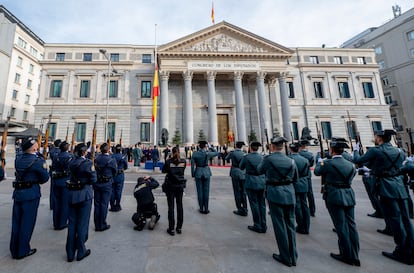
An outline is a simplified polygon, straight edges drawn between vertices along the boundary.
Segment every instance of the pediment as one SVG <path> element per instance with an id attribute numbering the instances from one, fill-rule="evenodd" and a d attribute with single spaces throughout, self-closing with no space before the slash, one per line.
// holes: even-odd
<path id="1" fill-rule="evenodd" d="M 292 50 L 283 46 L 261 37 L 223 21 L 223 22 L 212 26 L 159 47 L 158 52 L 159 56 L 178 55 L 206 55 L 210 56 L 231 55 L 245 55 L 282 58 L 287 58 L 293 54 Z"/>

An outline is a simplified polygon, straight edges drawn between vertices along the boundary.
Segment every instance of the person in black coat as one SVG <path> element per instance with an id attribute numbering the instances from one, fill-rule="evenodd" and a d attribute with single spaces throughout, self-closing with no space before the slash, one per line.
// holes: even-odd
<path id="1" fill-rule="evenodd" d="M 122 210 L 120 203 L 122 195 L 123 185 L 124 187 L 125 176 L 124 171 L 129 168 L 128 167 L 128 163 L 126 157 L 126 155 L 122 154 L 122 146 L 118 143 L 115 148 L 115 152 L 112 156 L 112 158 L 116 161 L 117 167 L 117 172 L 115 176 L 114 177 L 114 181 L 112 185 L 112 193 L 110 201 L 110 207 L 112 207 L 108 210 L 115 212 Z"/>
<path id="2" fill-rule="evenodd" d="M 184 189 L 186 185 L 186 180 L 184 176 L 186 165 L 186 160 L 180 158 L 180 150 L 175 146 L 172 150 L 172 158 L 168 159 L 165 163 L 163 167 L 162 172 L 167 174 L 165 178 L 165 181 L 162 187 L 167 196 L 168 212 L 168 216 L 169 226 L 166 232 L 172 236 L 176 235 L 175 234 L 174 228 L 175 226 L 174 211 L 174 200 L 176 201 L 177 207 L 177 223 L 175 231 L 180 235 L 182 231 L 183 219 L 183 205 L 182 201 L 183 197 Z"/>
<path id="3" fill-rule="evenodd" d="M 66 184 L 68 191 L 68 200 L 69 212 L 68 231 L 66 245 L 67 262 L 73 262 L 76 252 L 77 256 L 77 260 L 79 261 L 90 255 L 91 251 L 90 249 L 86 249 L 85 243 L 88 238 L 89 223 L 93 197 L 92 184 L 96 183 L 97 179 L 96 172 L 94 167 L 92 161 L 86 158 L 87 152 L 87 146 L 83 143 L 81 143 L 76 146 L 76 152 L 77 158 L 71 161 L 69 167 L 71 175 L 70 176 L 70 182 Z"/>
<path id="4" fill-rule="evenodd" d="M 141 231 L 146 224 L 146 219 L 151 218 L 148 228 L 151 230 L 153 229 L 160 218 L 157 208 L 157 204 L 154 202 L 155 200 L 152 190 L 158 187 L 159 185 L 158 181 L 153 178 L 149 176 L 141 177 L 137 178 L 137 183 L 134 189 L 134 196 L 137 202 L 137 212 L 132 215 L 132 220 L 136 225 L 133 230 Z"/>

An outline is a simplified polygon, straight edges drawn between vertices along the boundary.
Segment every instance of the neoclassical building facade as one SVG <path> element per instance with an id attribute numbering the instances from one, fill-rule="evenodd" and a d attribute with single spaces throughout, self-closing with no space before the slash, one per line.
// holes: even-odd
<path id="1" fill-rule="evenodd" d="M 97 117 L 98 142 L 105 141 L 106 134 L 117 143 L 122 134 L 123 144 L 145 143 L 153 145 L 154 133 L 159 136 L 162 129 L 168 129 L 170 142 L 175 132 L 179 132 L 183 145 L 196 143 L 202 129 L 209 142 L 219 145 L 228 144 L 229 131 L 233 133 L 235 139 L 247 142 L 253 132 L 260 141 L 265 142 L 277 131 L 289 139 L 299 139 L 303 127 L 308 127 L 316 138 L 317 127 L 321 130 L 324 139 L 328 140 L 334 136 L 353 136 L 357 127 L 364 145 L 372 145 L 374 130 L 392 127 L 388 106 L 385 102 L 381 87 L 377 63 L 372 49 L 304 48 L 289 48 L 273 42 L 226 22 L 221 22 L 175 41 L 159 46 L 68 44 L 45 44 L 45 59 L 41 61 L 42 71 L 39 102 L 36 107 L 36 127 L 45 123 L 51 113 L 51 132 L 54 137 L 63 139 L 74 134 L 77 142 L 91 140 L 96 113 Z M 152 90 L 155 59 L 158 63 L 160 88 L 156 132 L 151 122 L 152 108 Z"/>

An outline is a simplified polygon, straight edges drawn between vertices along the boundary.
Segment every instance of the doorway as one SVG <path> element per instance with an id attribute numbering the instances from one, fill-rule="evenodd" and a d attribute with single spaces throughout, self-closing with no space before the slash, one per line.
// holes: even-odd
<path id="1" fill-rule="evenodd" d="M 217 114 L 217 118 L 218 134 L 218 141 L 220 146 L 223 146 L 224 144 L 228 144 L 227 135 L 228 137 L 229 125 L 229 121 L 228 114 Z"/>

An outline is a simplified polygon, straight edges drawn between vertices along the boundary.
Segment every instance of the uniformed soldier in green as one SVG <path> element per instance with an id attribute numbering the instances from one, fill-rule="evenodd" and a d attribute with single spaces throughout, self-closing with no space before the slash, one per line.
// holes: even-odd
<path id="1" fill-rule="evenodd" d="M 208 145 L 207 141 L 199 141 L 199 146 L 200 150 L 193 153 L 191 160 L 191 175 L 195 178 L 198 200 L 199 208 L 199 212 L 203 214 L 209 214 L 209 200 L 210 182 L 210 178 L 212 174 L 210 169 L 208 165 L 209 160 L 219 154 L 212 146 L 207 151 Z"/>
<path id="2" fill-rule="evenodd" d="M 308 204 L 307 200 L 308 184 L 309 173 L 310 173 L 309 163 L 307 159 L 298 153 L 300 145 L 299 143 L 293 143 L 289 145 L 290 151 L 289 157 L 296 161 L 295 162 L 298 170 L 299 180 L 294 184 L 296 200 L 295 213 L 297 226 L 296 228 L 296 232 L 302 234 L 309 234 L 310 220 L 310 216 Z"/>
<path id="3" fill-rule="evenodd" d="M 279 251 L 279 255 L 274 252 L 273 258 L 277 261 L 287 266 L 295 266 L 297 259 L 295 223 L 295 192 L 293 184 L 297 181 L 298 173 L 295 161 L 284 154 L 284 144 L 288 140 L 283 137 L 277 137 L 271 140 L 271 154 L 267 155 L 259 165 L 258 168 L 259 173 L 265 174 L 266 180 L 266 189 L 268 202 L 275 235 Z"/>
<path id="4" fill-rule="evenodd" d="M 392 146 L 390 142 L 392 135 L 396 135 L 394 130 L 385 130 L 375 132 L 375 136 L 374 141 L 377 146 L 369 149 L 364 155 L 360 156 L 357 151 L 359 147 L 354 147 L 354 162 L 357 164 L 369 163 L 371 167 L 371 173 L 376 177 L 376 181 L 379 188 L 380 201 L 385 221 L 390 226 L 396 245 L 394 252 L 382 252 L 383 255 L 391 259 L 410 265 L 414 265 L 414 250 L 413 227 L 409 219 L 408 204 L 408 195 L 403 180 L 403 176 L 400 171 L 402 164 L 405 159 L 405 154 L 403 150 Z"/>
<path id="5" fill-rule="evenodd" d="M 357 228 L 354 219 L 355 195 L 351 185 L 353 179 L 356 174 L 355 166 L 349 161 L 343 158 L 342 154 L 345 148 L 350 148 L 344 138 L 337 138 L 330 143 L 330 149 L 331 159 L 319 159 L 314 171 L 315 175 L 324 177 L 323 194 L 323 198 L 337 233 L 339 249 L 339 254 L 330 253 L 331 257 L 342 262 L 352 265 L 361 266 L 358 255 L 359 251 L 359 238 Z"/>
<path id="6" fill-rule="evenodd" d="M 309 211 L 310 211 L 310 216 L 315 217 L 315 213 L 316 209 L 315 202 L 312 185 L 312 174 L 313 173 L 309 172 L 308 183 L 308 190 L 307 195 Z M 309 163 L 309 167 L 313 167 L 315 162 L 315 158 L 313 154 L 309 151 L 308 151 L 307 147 L 310 143 L 309 144 L 309 140 L 304 139 L 299 141 L 299 142 L 301 146 L 299 152 L 299 154 L 307 159 Z"/>
<path id="7" fill-rule="evenodd" d="M 237 210 L 233 211 L 234 214 L 242 216 L 247 216 L 247 202 L 245 186 L 245 173 L 240 167 L 240 163 L 245 154 L 242 150 L 242 147 L 246 144 L 242 141 L 237 141 L 235 146 L 237 147 L 227 155 L 225 159 L 227 162 L 231 162 L 230 177 L 231 175 L 235 202 Z"/>
<path id="8" fill-rule="evenodd" d="M 265 233 L 267 229 L 266 220 L 265 186 L 265 174 L 260 174 L 257 168 L 263 159 L 263 157 L 258 151 L 259 147 L 262 146 L 259 142 L 251 142 L 249 149 L 249 153 L 243 157 L 240 163 L 240 169 L 245 170 L 246 174 L 245 175 L 245 185 L 246 191 L 250 205 L 251 212 L 253 217 L 253 225 L 249 225 L 247 229 L 260 233 Z"/>

